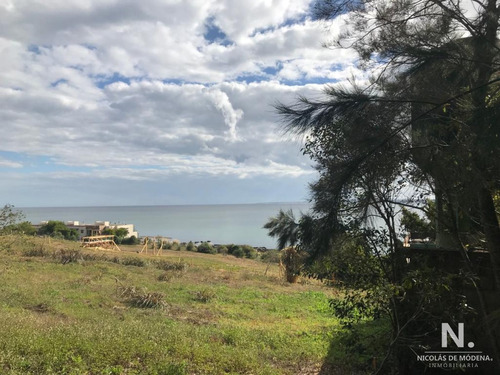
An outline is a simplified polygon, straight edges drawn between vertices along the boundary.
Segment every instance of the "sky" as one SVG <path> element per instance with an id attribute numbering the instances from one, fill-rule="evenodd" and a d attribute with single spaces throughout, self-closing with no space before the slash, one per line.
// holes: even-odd
<path id="1" fill-rule="evenodd" d="M 359 74 L 354 51 L 323 48 L 322 44 L 336 35 L 342 27 L 340 21 L 328 23 L 313 20 L 309 0 L 140 0 L 0 0 L 0 174 L 0 203 L 22 207 L 211 204 L 306 201 L 308 197 L 308 184 L 317 177 L 312 162 L 300 152 L 303 140 L 284 134 L 273 105 L 278 102 L 293 103 L 299 94 L 319 99 L 324 84 L 340 84 Z"/>

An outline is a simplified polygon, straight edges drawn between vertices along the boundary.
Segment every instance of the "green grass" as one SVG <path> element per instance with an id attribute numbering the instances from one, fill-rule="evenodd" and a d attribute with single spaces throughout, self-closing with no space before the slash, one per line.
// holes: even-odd
<path id="1" fill-rule="evenodd" d="M 88 255 L 64 264 L 52 253 L 62 250 L 76 250 L 78 244 L 32 238 L 1 237 L 0 243 L 0 373 L 7 374 L 316 374 L 329 352 L 332 333 L 340 329 L 328 306 L 328 299 L 335 295 L 333 290 L 315 282 L 290 285 L 281 281 L 277 265 L 266 271 L 267 265 L 258 261 L 227 256 L 165 250 L 160 257 L 129 252 L 118 253 L 85 251 Z M 134 298 L 161 297 L 163 303 L 144 306 L 122 294 L 123 288 L 135 288 Z M 175 263 L 187 264 L 181 267 L 169 266 Z M 169 277 L 158 278 L 167 272 Z"/>

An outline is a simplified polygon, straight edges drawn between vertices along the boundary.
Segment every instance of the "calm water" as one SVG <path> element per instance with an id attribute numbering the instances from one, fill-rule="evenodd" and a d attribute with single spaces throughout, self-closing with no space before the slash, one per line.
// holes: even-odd
<path id="1" fill-rule="evenodd" d="M 269 217 L 275 216 L 280 209 L 292 209 L 297 218 L 301 212 L 307 212 L 309 208 L 309 203 L 271 203 L 269 204 L 210 205 L 160 206 L 134 206 L 88 207 L 20 208 L 25 215 L 27 220 L 35 224 L 45 220 L 78 221 L 82 223 L 92 223 L 96 221 L 109 221 L 113 223 L 134 224 L 140 236 L 152 236 L 159 235 L 172 237 L 184 241 L 211 241 L 215 243 L 229 243 L 244 244 L 274 248 L 276 243 L 274 239 L 267 236 L 267 231 L 262 228 Z"/>

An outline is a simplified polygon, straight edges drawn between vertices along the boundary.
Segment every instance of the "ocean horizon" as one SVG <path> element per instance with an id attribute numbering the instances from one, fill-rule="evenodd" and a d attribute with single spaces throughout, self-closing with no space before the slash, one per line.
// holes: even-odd
<path id="1" fill-rule="evenodd" d="M 257 247 L 276 248 L 276 240 L 267 235 L 267 230 L 262 227 L 269 218 L 276 215 L 280 209 L 287 210 L 291 209 L 297 217 L 310 209 L 310 204 L 306 202 L 278 202 L 276 203 L 220 204 L 186 205 L 106 206 L 45 207 L 16 207 L 16 210 L 22 211 L 26 220 L 34 224 L 49 220 L 72 221 L 77 221 L 88 224 L 97 221 L 108 221 L 114 224 L 133 224 L 139 236 L 160 236 L 171 237 L 182 242 L 195 241 L 208 241 L 219 244 L 246 244 Z"/>

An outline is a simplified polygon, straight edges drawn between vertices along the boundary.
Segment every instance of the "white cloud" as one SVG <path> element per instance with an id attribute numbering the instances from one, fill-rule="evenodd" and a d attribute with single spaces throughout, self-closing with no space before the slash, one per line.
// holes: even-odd
<path id="1" fill-rule="evenodd" d="M 63 180 L 93 176 L 141 181 L 174 175 L 230 176 L 239 179 L 259 176 L 296 178 L 311 175 L 310 161 L 300 153 L 300 142 L 282 136 L 273 106 L 276 101 L 292 102 L 299 93 L 309 96 L 320 95 L 321 85 L 306 83 L 327 80 L 341 81 L 363 74 L 354 67 L 355 55 L 349 51 L 333 51 L 320 47 L 326 36 L 324 26 L 307 18 L 310 0 L 258 0 L 253 2 L 152 0 L 59 0 L 49 1 L 18 0 L 1 2 L 0 7 L 0 128 L 3 132 L 0 150 L 48 159 L 47 175 Z M 220 44 L 206 38 L 210 24 L 227 37 Z M 0 159 L 0 167 L 21 167 L 16 162 Z M 328 32 L 337 33 L 339 28 L 334 24 Z M 294 86 L 283 83 L 293 81 Z"/>
<path id="2" fill-rule="evenodd" d="M 217 89 L 212 88 L 207 91 L 216 108 L 221 112 L 224 118 L 224 121 L 228 127 L 228 128 L 226 140 L 234 142 L 242 139 L 237 136 L 237 130 L 236 126 L 243 116 L 243 111 L 239 109 L 234 109 L 231 103 L 227 94 Z"/>
<path id="3" fill-rule="evenodd" d="M 278 27 L 286 21 L 292 19 L 305 15 L 308 10 L 310 1 L 308 0 L 255 0 L 251 1 L 236 2 L 234 1 L 220 1 L 214 12 L 219 27 L 228 35 L 229 39 L 233 40 L 237 43 L 245 43 L 258 30 Z"/>
<path id="4" fill-rule="evenodd" d="M 2 158 L 0 156 L 0 167 L 15 168 L 22 168 L 23 166 L 23 164 L 19 162 Z"/>
<path id="5" fill-rule="evenodd" d="M 104 99 L 94 107 L 82 106 L 68 109 L 66 105 L 58 100 L 58 93 L 50 97 L 24 96 L 19 92 L 0 92 L 0 113 L 10 113 L 10 128 L 3 140 L 4 150 L 51 156 L 53 160 L 61 164 L 77 166 L 112 166 L 143 165 L 174 166 L 182 159 L 171 158 L 172 154 L 197 158 L 209 156 L 239 164 L 241 169 L 248 165 L 249 173 L 264 172 L 271 165 L 265 160 L 270 159 L 284 165 L 299 166 L 305 170 L 309 168 L 298 152 L 298 145 L 280 137 L 279 131 L 271 104 L 276 100 L 290 101 L 299 92 L 313 92 L 318 86 L 293 87 L 271 82 L 246 84 L 242 83 L 229 83 L 216 85 L 209 88 L 198 84 L 175 85 L 154 81 L 140 81 L 129 84 L 117 83 L 109 86 L 103 91 Z M 29 104 L 32 117 L 27 117 L 23 110 Z M 32 116 L 37 117 L 40 122 L 33 122 Z M 193 158 L 188 163 L 196 163 Z M 260 167 L 252 169 L 253 164 Z"/>

